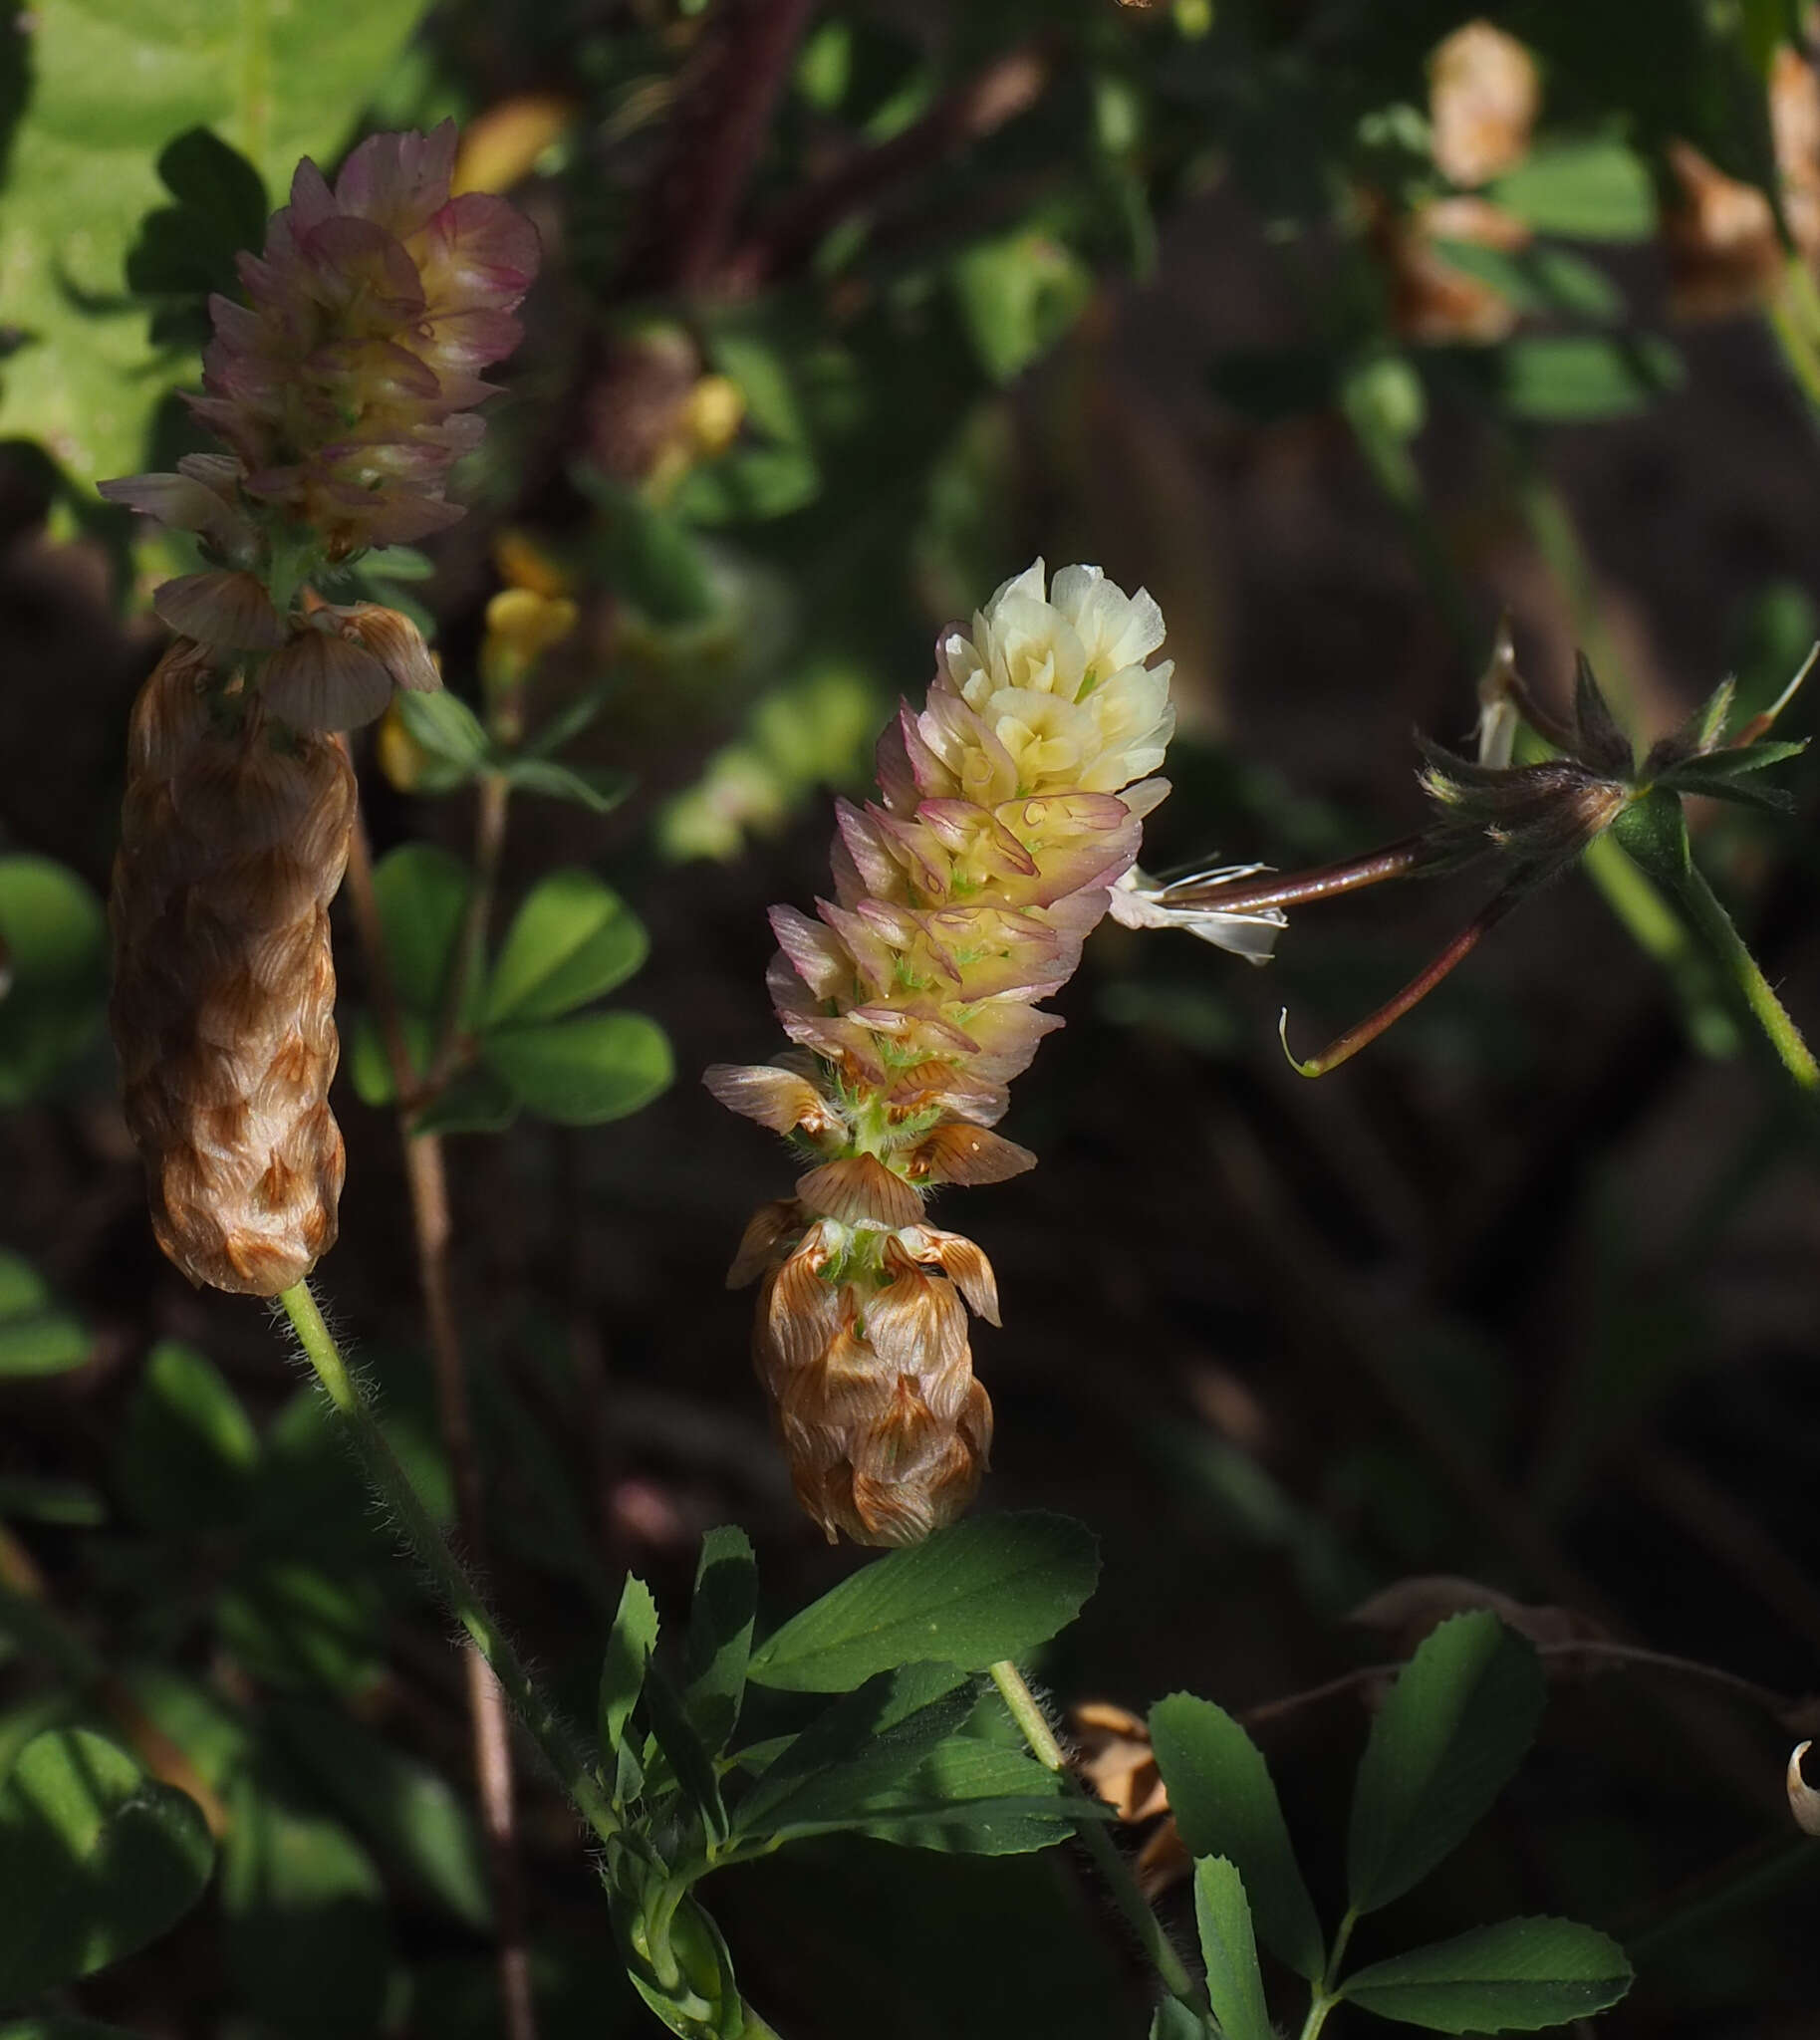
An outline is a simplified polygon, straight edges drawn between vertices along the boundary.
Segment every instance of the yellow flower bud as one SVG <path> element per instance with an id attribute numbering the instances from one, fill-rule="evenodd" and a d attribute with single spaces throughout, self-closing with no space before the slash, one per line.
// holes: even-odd
<path id="1" fill-rule="evenodd" d="M 684 404 L 683 421 L 696 459 L 712 458 L 726 450 L 739 431 L 745 415 L 744 396 L 736 383 L 723 375 L 707 375 L 695 382 Z"/>

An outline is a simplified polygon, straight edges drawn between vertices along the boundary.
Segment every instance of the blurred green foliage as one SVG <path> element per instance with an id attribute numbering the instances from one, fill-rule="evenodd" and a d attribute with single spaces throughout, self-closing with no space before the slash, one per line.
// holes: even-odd
<path id="1" fill-rule="evenodd" d="M 381 740 L 375 888 L 405 1054 L 422 1094 L 401 1100 L 372 975 L 352 968 L 343 1025 L 353 1089 L 424 1134 L 513 1131 L 506 1187 L 589 1180 L 570 1132 L 628 1119 L 670 1087 L 685 1013 L 602 1006 L 648 964 L 658 860 L 738 862 L 835 790 L 862 788 L 876 731 L 925 674 L 931 623 L 969 609 L 1090 501 L 1113 524 L 1155 484 L 1097 373 L 1106 327 L 1170 261 L 1170 233 L 1210 193 L 1242 210 L 1279 303 L 1277 329 L 1188 364 L 1224 447 L 1348 441 L 1468 671 L 1490 622 L 1431 486 L 1433 446 L 1462 417 L 1493 451 L 1499 516 L 1528 526 L 1548 585 L 1589 638 L 1600 625 L 1577 535 L 1544 477 L 1552 435 L 1672 412 L 1702 373 L 1663 284 L 1678 142 L 1751 187 L 1777 193 L 1766 78 L 1804 23 L 1790 0 L 1670 0 L 1651 11 L 1518 0 L 1491 15 L 1534 56 L 1542 114 L 1506 165 L 1455 187 L 1436 162 L 1431 60 L 1475 9 L 1235 0 L 818 11 L 765 108 L 726 242 L 702 278 L 628 269 L 646 219 L 715 151 L 664 152 L 731 5 L 523 8 L 409 0 L 52 0 L 0 33 L 0 428 L 30 489 L 113 546 L 122 608 L 188 558 L 98 505 L 89 484 L 195 448 L 175 391 L 196 386 L 208 313 L 304 152 L 328 168 L 363 127 L 524 119 L 508 177 L 547 241 L 526 347 L 457 491 L 474 512 L 446 542 L 356 561 L 329 594 L 388 602 L 439 635 L 450 691 L 404 699 Z M 0 2040 L 103 2040 L 85 2008 L 227 2035 L 494 2034 L 494 1900 L 435 1606 L 395 1553 L 319 1402 L 281 1393 L 187 1297 L 130 1316 L 112 1275 L 119 1196 L 45 1256 L 0 1251 L 0 1388 L 22 1443 L 0 1480 L 0 2007 L 37 2006 Z M 679 1968 L 608 1944 L 581 1850 L 534 1778 L 532 1963 L 546 2035 L 731 2027 L 733 1958 L 798 1990 L 817 2032 L 861 2002 L 880 2036 L 1205 2034 L 1202 2012 L 1133 1989 L 1059 1847 L 1088 1818 L 1019 1747 L 976 1674 L 997 1658 L 1053 1648 L 1065 1667 L 1097 1566 L 1087 1534 L 1057 1517 L 991 1516 L 859 1572 L 793 1618 L 761 1597 L 743 1532 L 710 1532 L 679 1648 L 596 1515 L 613 1483 L 571 1434 L 579 1368 L 552 1294 L 541 1333 L 491 1297 L 473 1327 L 474 1396 L 501 1572 L 529 1588 L 563 1701 L 598 1720 L 604 1783 L 642 1841 L 599 1863 L 621 1922 L 673 1921 Z M 1693 1278 L 1727 1220 L 1807 1137 L 1769 1104 L 1713 1156 L 1679 1253 L 1641 1236 L 1614 1176 L 1586 1193 L 1597 1279 L 1558 1408 L 1542 1414 L 1465 1301 L 1517 1248 L 1454 1236 L 1432 1316 L 1394 1339 L 1321 1299 L 1321 1248 L 1266 1226 L 1242 1245 L 1313 1328 L 1212 1317 L 1207 1344 L 1320 1345 L 1414 1418 L 1385 1434 L 1344 1406 L 1314 1474 L 1160 1402 L 1131 1416 L 1154 1544 L 1126 1573 L 1167 1571 L 1169 1540 L 1217 1542 L 1219 1579 L 1329 1623 L 1391 1568 L 1446 1565 L 1481 1515 L 1583 1527 L 1622 1448 L 1711 1357 Z M 1366 2012 L 1444 2031 L 1579 2018 L 1622 1993 L 1629 1965 L 1594 1929 L 1524 1917 L 1331 1973 L 1337 1921 L 1401 1897 L 1489 1828 L 1498 1903 L 1561 1903 L 1610 1920 L 1668 1888 L 1648 1737 L 1627 1760 L 1636 1820 L 1583 1817 L 1557 1774 L 1506 1847 L 1507 1787 L 1542 1712 L 1537 1652 L 1483 1612 L 1434 1628 L 1376 1714 L 1346 1823 L 1212 1700 L 1165 1698 L 1148 1720 L 1186 1851 L 1210 2002 L 1233 2039 L 1261 2040 L 1289 1972 Z M 64 1131 L 104 1108 L 105 918 L 90 880 L 10 834 L 0 864 L 0 1102 Z M 1198 951 L 1112 936 L 1089 1002 L 1164 1089 L 1204 1063 L 1274 1137 L 1287 1121 L 1252 1064 L 1257 1004 Z M 1296 789 L 1204 732 L 1177 744 L 1148 859 L 1339 857 L 1377 826 L 1365 793 Z M 1411 1021 L 1392 1087 L 1546 1087 L 1552 1044 L 1467 981 Z M 1756 560 L 1730 627 L 1744 716 L 1774 702 L 1817 631 L 1811 590 Z M 377 1348 L 388 1439 L 441 1523 L 453 1521 L 453 1474 L 420 1359 Z M 1283 1175 L 1378 1253 L 1399 1215 L 1350 1205 L 1346 1179 L 1392 1119 L 1381 1097 L 1322 1153 L 1287 1141 Z M 1282 963 L 1296 1004 L 1360 1003 L 1413 962 L 1397 930 Z M 574 628 L 500 685 L 484 611 L 500 583 L 578 605 Z M 1759 886 L 1786 838 L 1729 810 L 1701 838 L 1722 888 Z M 1702 1046 L 1735 1055 L 1738 1027 L 1671 940 L 1660 951 Z M 1748 1989 L 1761 1942 L 1748 1919 L 1687 1988 L 1695 2006 Z M 513 859 L 450 847 L 489 788 L 510 794 Z M 1817 395 L 1815 333 L 1757 280 L 1788 370 Z M 93 1388 L 106 1420 L 72 1416 L 74 1478 L 23 1459 Z M 628 1366 L 667 1367 L 697 1333 L 666 1292 L 664 1329 Z M 1132 544 L 1207 541 L 1162 494 Z M 662 1536 L 688 1545 L 705 1515 L 688 1466 Z M 1464 195 L 1502 210 L 1492 239 L 1433 208 Z M 1199 1322 L 1163 1270 L 1164 1320 L 1191 1346 Z M 533 1240 L 518 1273 L 561 1290 L 555 1249 Z M 729 1940 L 686 1895 L 711 1867 Z M 186 1913 L 180 1956 L 134 1956 Z M 1486 1471 L 1516 1457 L 1529 1484 L 1514 1502 Z M 1811 880 L 1812 830 L 1787 855 Z"/>

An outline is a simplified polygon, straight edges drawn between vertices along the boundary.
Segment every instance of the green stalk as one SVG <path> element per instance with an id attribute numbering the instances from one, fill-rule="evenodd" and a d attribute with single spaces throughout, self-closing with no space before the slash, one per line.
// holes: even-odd
<path id="1" fill-rule="evenodd" d="M 1809 1093 L 1820 1087 L 1820 1066 L 1724 907 L 1695 864 L 1690 858 L 1677 873 L 1676 894 L 1697 932 L 1703 937 L 1794 1082 Z"/>
<path id="2" fill-rule="evenodd" d="M 1643 952 L 1664 971 L 1679 998 L 1683 1021 L 1696 1049 L 1710 1058 L 1724 1061 L 1738 1052 L 1742 1040 L 1729 1008 L 1718 994 L 1708 958 L 1690 938 L 1686 923 L 1672 910 L 1656 884 L 1607 837 L 1599 837 L 1586 849 L 1581 866 L 1603 897 L 1605 904 Z"/>
<path id="3" fill-rule="evenodd" d="M 479 1595 L 388 1443 L 371 1406 L 341 1353 L 306 1282 L 301 1281 L 277 1296 L 308 1360 L 354 1443 L 370 1483 L 430 1578 L 439 1597 L 485 1658 L 506 1695 L 581 1815 L 603 1841 L 618 1833 L 620 1825 L 579 1742 L 545 1695 L 538 1689 L 498 1622 Z"/>
<path id="4" fill-rule="evenodd" d="M 1113 1898 L 1135 1932 L 1166 1990 L 1203 2019 L 1208 2009 L 1206 1999 L 1165 1933 L 1125 1860 L 1099 1820 L 1086 1817 L 1076 1822 L 1076 1831 L 1106 1881 Z M 990 1666 L 990 1675 L 1036 1760 L 1062 1779 L 1065 1792 L 1080 1795 L 1081 1789 L 1069 1769 L 1063 1751 L 1033 1693 L 1013 1662 L 1006 1659 Z"/>
<path id="5" fill-rule="evenodd" d="M 1342 1999 L 1337 1986 L 1339 1969 L 1357 1919 L 1357 1914 L 1349 1910 L 1340 1924 L 1320 1982 L 1316 1987 L 1299 2040 L 1317 2040 L 1331 2011 Z"/>

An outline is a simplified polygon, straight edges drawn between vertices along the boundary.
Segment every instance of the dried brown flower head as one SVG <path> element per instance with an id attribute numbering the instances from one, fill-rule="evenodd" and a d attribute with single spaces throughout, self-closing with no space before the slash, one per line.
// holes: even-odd
<path id="1" fill-rule="evenodd" d="M 355 776 L 338 737 L 295 733 L 269 720 L 257 704 L 221 690 L 207 649 L 178 638 L 144 684 L 131 716 L 126 801 L 110 910 L 117 952 L 112 1014 L 127 1121 L 146 1166 L 152 1224 L 163 1252 L 196 1284 L 273 1296 L 305 1276 L 334 1239 L 345 1154 L 327 1095 L 339 1059 L 327 908 L 344 873 L 355 807 Z"/>

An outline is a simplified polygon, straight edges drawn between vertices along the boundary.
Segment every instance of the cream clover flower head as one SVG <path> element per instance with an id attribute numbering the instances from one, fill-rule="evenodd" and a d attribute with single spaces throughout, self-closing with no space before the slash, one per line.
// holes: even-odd
<path id="1" fill-rule="evenodd" d="M 973 621 L 971 636 L 955 630 L 940 640 L 938 655 L 945 678 L 985 725 L 1002 754 L 943 755 L 971 798 L 1002 799 L 1067 791 L 1114 793 L 1160 767 L 1175 723 L 1169 692 L 1173 662 L 1143 663 L 1165 638 L 1162 611 L 1145 589 L 1129 597 L 1092 565 L 1059 570 L 1045 595 L 1045 564 L 1040 560 L 1002 585 Z"/>

